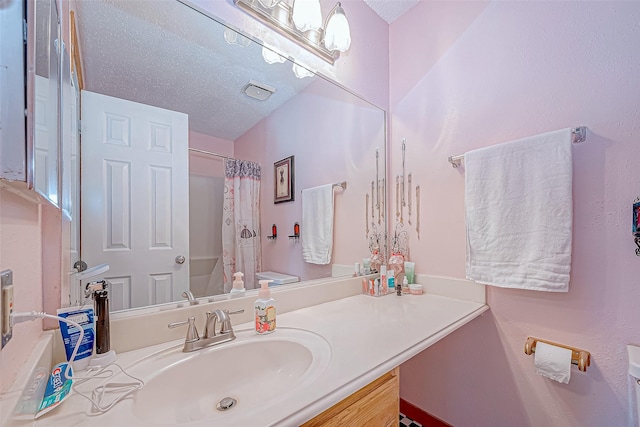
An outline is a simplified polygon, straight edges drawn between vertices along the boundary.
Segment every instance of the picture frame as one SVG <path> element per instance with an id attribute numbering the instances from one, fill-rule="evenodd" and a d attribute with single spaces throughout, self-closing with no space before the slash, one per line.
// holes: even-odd
<path id="1" fill-rule="evenodd" d="M 640 201 L 635 201 L 633 204 L 633 217 L 632 232 L 634 236 L 639 237 L 640 235 Z"/>
<path id="2" fill-rule="evenodd" d="M 294 157 L 293 155 L 274 163 L 274 204 L 293 201 L 295 200 L 295 191 L 294 186 L 295 182 Z"/>

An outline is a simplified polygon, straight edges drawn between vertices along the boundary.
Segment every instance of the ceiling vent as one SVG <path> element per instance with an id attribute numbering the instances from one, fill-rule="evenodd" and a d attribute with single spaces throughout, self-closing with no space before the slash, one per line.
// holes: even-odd
<path id="1" fill-rule="evenodd" d="M 248 96 L 261 101 L 267 100 L 272 94 L 276 92 L 276 89 L 270 86 L 263 83 L 260 83 L 251 79 L 248 84 L 243 87 L 243 92 Z"/>

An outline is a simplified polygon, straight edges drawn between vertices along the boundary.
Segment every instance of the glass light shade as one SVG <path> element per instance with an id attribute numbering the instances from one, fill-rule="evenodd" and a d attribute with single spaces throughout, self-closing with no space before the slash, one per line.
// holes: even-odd
<path id="1" fill-rule="evenodd" d="M 268 8 L 272 8 L 276 6 L 280 1 L 281 0 L 258 0 L 264 7 Z"/>
<path id="2" fill-rule="evenodd" d="M 322 26 L 322 20 L 321 9 L 319 0 L 294 0 L 292 17 L 294 24 L 300 31 L 317 30 Z"/>
<path id="3" fill-rule="evenodd" d="M 306 77 L 309 77 L 314 76 L 314 73 L 303 67 L 295 63 L 293 63 L 293 67 L 292 68 L 294 73 L 297 78 L 302 79 Z"/>
<path id="4" fill-rule="evenodd" d="M 349 24 L 341 6 L 339 3 L 336 7 L 335 12 L 330 17 L 325 30 L 324 43 L 326 48 L 331 51 L 337 50 L 341 52 L 346 52 L 349 48 L 351 43 L 350 30 Z"/>
<path id="5" fill-rule="evenodd" d="M 229 28 L 225 28 L 223 35 L 225 40 L 228 44 L 236 44 L 245 47 L 249 46 L 251 44 L 251 40 L 244 36 Z"/>
<path id="6" fill-rule="evenodd" d="M 243 47 L 246 47 L 250 45 L 251 43 L 251 39 L 240 34 L 237 39 L 237 44 Z"/>
<path id="7" fill-rule="evenodd" d="M 228 44 L 235 44 L 237 43 L 237 39 L 238 33 L 233 30 L 229 28 L 225 28 L 223 35 L 225 40 Z"/>
<path id="8" fill-rule="evenodd" d="M 279 54 L 263 45 L 262 50 L 262 56 L 263 58 L 268 64 L 283 63 L 287 60 L 285 58 Z"/>

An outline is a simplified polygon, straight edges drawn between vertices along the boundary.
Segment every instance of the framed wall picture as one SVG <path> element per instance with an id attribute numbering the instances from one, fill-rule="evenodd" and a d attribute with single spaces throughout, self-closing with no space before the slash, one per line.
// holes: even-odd
<path id="1" fill-rule="evenodd" d="M 275 175 L 274 186 L 274 203 L 281 203 L 283 202 L 294 201 L 295 192 L 294 187 L 294 156 L 291 156 L 274 163 L 274 171 Z"/>
<path id="2" fill-rule="evenodd" d="M 636 200 L 633 204 L 633 209 L 632 213 L 633 215 L 632 232 L 634 236 L 640 236 L 640 202 L 637 198 Z"/>

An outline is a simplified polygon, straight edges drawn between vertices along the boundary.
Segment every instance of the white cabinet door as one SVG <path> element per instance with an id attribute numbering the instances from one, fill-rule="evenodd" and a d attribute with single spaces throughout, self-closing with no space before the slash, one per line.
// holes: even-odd
<path id="1" fill-rule="evenodd" d="M 82 91 L 81 176 L 82 191 L 81 210 L 81 257 L 90 266 L 108 262 L 110 269 L 104 277 L 112 283 L 110 298 L 112 310 L 131 308 L 180 300 L 182 292 L 189 288 L 188 115 L 90 92 Z M 181 255 L 187 260 L 181 264 L 175 260 Z"/>

